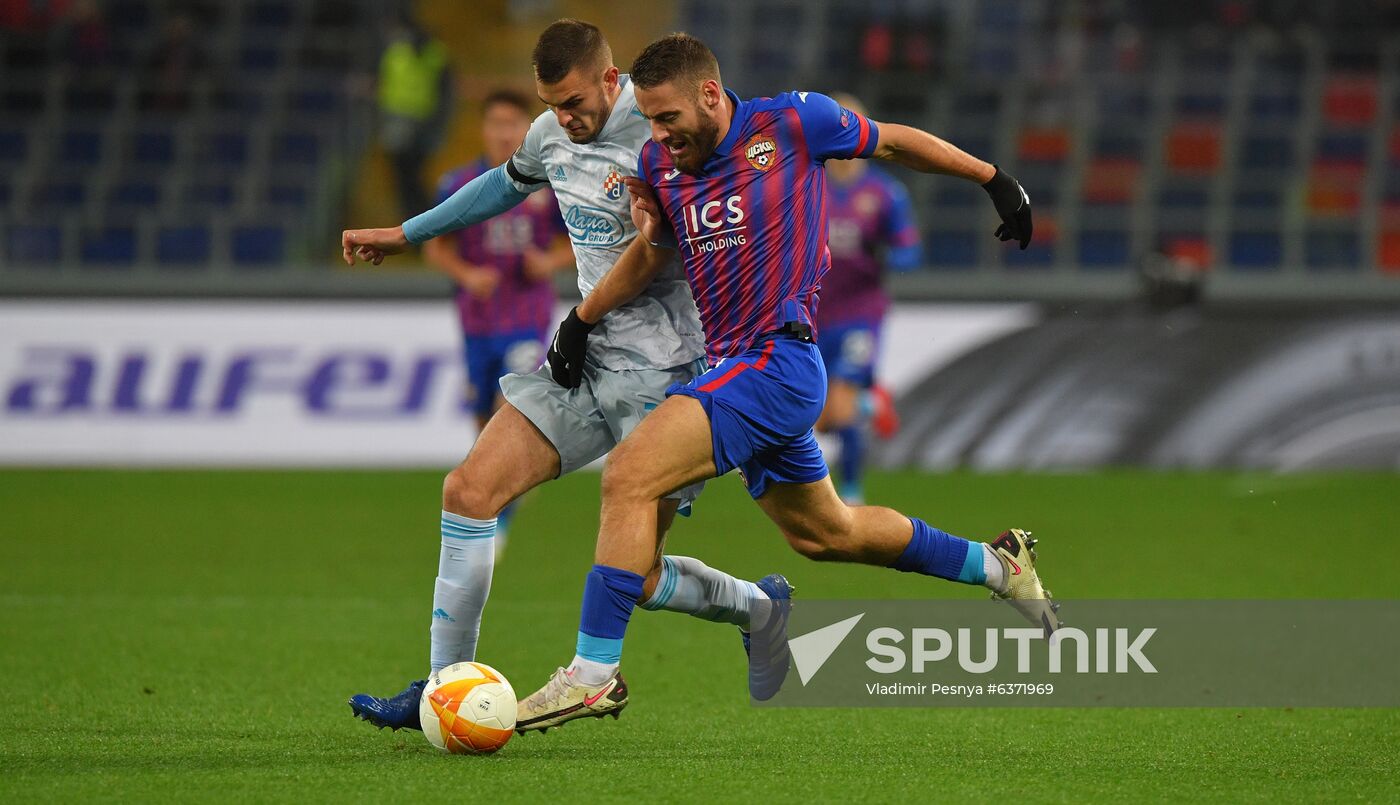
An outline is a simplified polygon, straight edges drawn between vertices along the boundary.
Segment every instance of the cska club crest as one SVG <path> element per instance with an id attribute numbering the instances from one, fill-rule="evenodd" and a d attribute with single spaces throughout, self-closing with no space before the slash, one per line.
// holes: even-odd
<path id="1" fill-rule="evenodd" d="M 770 136 L 763 134 L 757 134 L 748 141 L 744 148 L 744 153 L 749 164 L 756 169 L 762 171 L 768 171 L 777 163 L 778 153 L 774 139 Z"/>
<path id="2" fill-rule="evenodd" d="M 610 170 L 603 183 L 603 191 L 605 196 L 609 199 L 615 201 L 621 199 L 624 186 L 621 175 L 616 167 L 610 168 Z"/>

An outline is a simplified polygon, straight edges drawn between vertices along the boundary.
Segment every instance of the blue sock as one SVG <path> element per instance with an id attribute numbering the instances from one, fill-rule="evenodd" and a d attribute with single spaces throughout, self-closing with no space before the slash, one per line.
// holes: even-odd
<path id="1" fill-rule="evenodd" d="M 891 567 L 901 571 L 920 573 L 963 583 L 980 585 L 987 583 L 983 564 L 984 550 L 981 543 L 971 542 L 934 528 L 918 518 L 910 518 L 913 528 L 913 535 L 907 547 Z"/>
<path id="2" fill-rule="evenodd" d="M 841 480 L 841 497 L 849 499 L 861 499 L 863 495 L 862 479 L 865 449 L 865 434 L 863 426 L 859 424 L 853 424 L 840 429 L 838 433 L 841 445 L 839 464 Z"/>
<path id="3" fill-rule="evenodd" d="M 600 685 L 609 678 L 620 662 L 624 634 L 632 612 L 643 592 L 644 577 L 632 572 L 602 565 L 594 565 L 586 579 L 574 662 L 571 667 L 578 682 L 589 685 Z"/>

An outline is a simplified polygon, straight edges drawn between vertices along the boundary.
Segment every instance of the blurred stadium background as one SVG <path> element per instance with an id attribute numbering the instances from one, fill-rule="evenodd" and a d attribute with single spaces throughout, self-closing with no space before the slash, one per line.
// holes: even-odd
<path id="1" fill-rule="evenodd" d="M 995 213 L 979 189 L 955 180 L 900 174 L 913 194 L 927 265 L 897 277 L 879 371 L 904 421 L 894 439 L 876 443 L 867 499 L 918 512 L 971 537 L 1025 524 L 1043 538 L 1041 565 L 1060 598 L 1394 597 L 1400 568 L 1392 542 L 1400 468 L 1400 2 L 1272 0 L 423 0 L 409 6 L 365 0 L 0 0 L 0 644 L 1 799 L 355 800 L 441 797 L 445 788 L 498 799 L 656 799 L 714 801 L 752 780 L 773 801 L 908 801 L 912 795 L 978 802 L 1007 790 L 1037 801 L 1398 799 L 1400 719 L 1393 709 L 752 710 L 745 699 L 743 657 L 733 632 L 646 613 L 633 618 L 627 671 L 637 699 L 626 718 L 519 739 L 493 760 L 446 767 L 418 735 L 372 733 L 343 707 L 351 692 L 396 690 L 424 660 L 441 472 L 465 455 L 476 427 L 463 399 L 460 337 L 447 280 L 414 255 L 351 269 L 339 262 L 339 230 L 404 220 L 381 112 L 381 62 L 407 9 L 446 52 L 448 93 L 417 176 L 419 193 L 480 152 L 480 99 L 498 85 L 533 92 L 528 54 L 540 29 L 560 15 L 589 19 L 606 31 L 622 69 L 653 36 L 683 28 L 707 40 L 741 95 L 800 89 L 855 92 L 878 118 L 918 124 L 1000 164 L 1024 182 L 1035 205 L 1035 240 L 1024 253 L 994 241 Z M 544 488 L 522 507 L 496 575 L 481 655 L 528 691 L 571 642 L 597 521 L 597 475 L 579 474 Z M 977 590 L 794 557 L 732 478 L 715 481 L 670 544 L 748 578 L 782 569 L 810 598 L 981 596 Z M 561 275 L 561 303 L 577 294 Z"/>
<path id="2" fill-rule="evenodd" d="M 336 235 L 343 226 L 392 225 L 405 217 L 383 140 L 381 57 L 401 36 L 405 11 L 446 51 L 446 91 L 417 178 L 424 197 L 440 174 L 479 153 L 479 100 L 494 86 L 530 89 L 528 54 L 537 30 L 560 14 L 595 19 L 610 36 L 620 65 L 657 33 L 685 28 L 713 44 L 730 84 L 745 95 L 801 87 L 855 92 L 877 117 L 919 124 L 1005 167 L 1022 180 L 1035 203 L 1036 235 L 1028 251 L 1007 250 L 990 237 L 996 214 L 971 184 L 906 173 L 924 240 L 926 266 L 889 280 L 899 301 L 881 361 L 910 427 L 877 452 L 885 466 L 1035 468 L 1123 463 L 1160 466 L 1395 467 L 1400 444 L 1400 2 L 1319 4 L 1287 0 L 779 2 L 421 2 L 408 6 L 356 0 L 171 1 L 7 0 L 0 7 L 0 290 L 3 302 L 6 461 L 47 463 L 161 461 L 158 442 L 197 431 L 188 421 L 111 424 L 109 414 L 152 410 L 245 412 L 238 390 L 264 391 L 237 357 L 270 339 L 267 321 L 280 323 L 278 349 L 300 347 L 299 379 L 439 400 L 398 412 L 435 450 L 383 450 L 384 463 L 450 463 L 464 448 L 440 429 L 470 426 L 453 412 L 446 280 L 411 256 L 374 269 L 339 264 Z M 291 462 L 320 419 L 373 415 L 305 397 L 280 430 L 245 420 L 237 459 Z M 414 387 L 413 362 L 441 360 L 433 377 Z M 182 376 L 180 343 L 209 360 Z M 307 450 L 305 464 L 339 463 L 348 455 Z M 408 341 L 420 349 L 385 358 L 387 346 Z M 114 445 L 87 437 L 129 429 Z M 360 336 L 377 325 L 386 335 L 373 345 Z M 199 464 L 198 438 L 179 460 Z M 289 308 L 246 303 L 295 298 Z M 363 309 L 316 303 L 359 299 Z"/>

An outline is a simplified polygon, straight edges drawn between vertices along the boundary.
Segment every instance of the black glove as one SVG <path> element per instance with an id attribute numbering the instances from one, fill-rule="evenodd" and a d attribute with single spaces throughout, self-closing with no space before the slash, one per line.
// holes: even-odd
<path id="1" fill-rule="evenodd" d="M 994 234 L 1000 241 L 1018 240 L 1022 250 L 1026 249 L 1030 243 L 1032 232 L 1032 217 L 1029 197 L 1017 180 L 997 167 L 994 176 L 986 183 L 982 185 L 991 198 L 999 215 L 1003 221 Z"/>
<path id="2" fill-rule="evenodd" d="M 568 388 L 578 388 L 582 380 L 588 335 L 597 325 L 583 322 L 578 315 L 575 306 L 557 329 L 548 351 L 547 358 L 552 378 L 558 385 Z"/>

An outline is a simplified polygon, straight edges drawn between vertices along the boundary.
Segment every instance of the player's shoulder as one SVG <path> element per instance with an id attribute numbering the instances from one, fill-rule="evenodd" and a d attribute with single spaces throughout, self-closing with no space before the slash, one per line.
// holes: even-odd
<path id="1" fill-rule="evenodd" d="M 799 111 L 826 106 L 834 106 L 835 102 L 830 97 L 818 92 L 806 90 L 791 90 L 768 97 L 751 99 L 752 109 L 761 110 L 793 108 Z"/>

